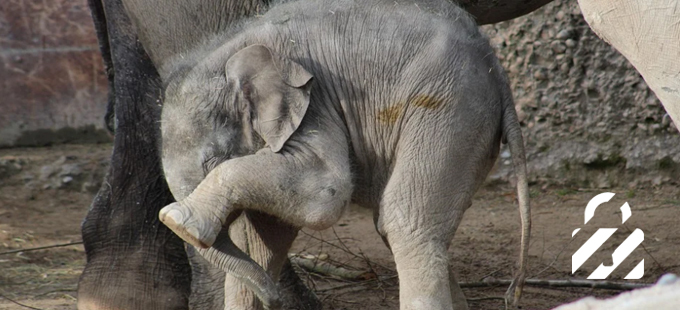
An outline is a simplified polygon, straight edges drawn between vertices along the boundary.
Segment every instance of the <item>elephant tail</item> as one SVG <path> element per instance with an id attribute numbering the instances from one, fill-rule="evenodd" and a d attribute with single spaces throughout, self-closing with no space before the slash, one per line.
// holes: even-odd
<path id="1" fill-rule="evenodd" d="M 516 275 L 506 293 L 506 301 L 512 300 L 512 304 L 516 306 L 520 299 L 526 275 L 531 226 L 531 216 L 525 152 L 522 134 L 511 93 L 508 88 L 503 100 L 503 112 L 501 125 L 502 127 L 503 135 L 507 141 L 511 153 L 514 171 L 517 179 L 517 193 L 521 223 L 521 240 L 519 262 L 518 261 L 519 269 Z"/>

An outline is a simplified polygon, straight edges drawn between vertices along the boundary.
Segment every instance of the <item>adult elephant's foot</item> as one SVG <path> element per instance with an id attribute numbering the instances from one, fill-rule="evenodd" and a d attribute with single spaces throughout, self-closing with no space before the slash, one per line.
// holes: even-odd
<path id="1" fill-rule="evenodd" d="M 159 223 L 156 217 L 158 210 L 172 201 L 172 196 L 162 180 L 144 180 L 127 186 L 136 190 L 119 191 L 115 194 L 110 191 L 123 187 L 123 182 L 110 176 L 98 193 L 82 225 L 82 231 L 87 257 L 87 263 L 79 279 L 77 309 L 82 310 L 108 310 L 115 309 L 138 310 L 187 310 L 190 295 L 191 271 L 184 248 L 184 242 L 168 229 Z M 149 174 L 161 176 L 160 172 Z M 154 186 L 140 186 L 146 183 Z M 140 167 L 153 167 L 149 164 Z"/>
<path id="2" fill-rule="evenodd" d="M 222 225 L 226 217 L 218 215 L 214 212 L 207 210 L 202 210 L 195 207 L 189 206 L 184 202 L 175 202 L 161 209 L 159 213 L 159 219 L 178 236 L 188 243 L 196 247 L 205 249 L 211 247 L 214 243 L 219 233 L 222 229 Z"/>

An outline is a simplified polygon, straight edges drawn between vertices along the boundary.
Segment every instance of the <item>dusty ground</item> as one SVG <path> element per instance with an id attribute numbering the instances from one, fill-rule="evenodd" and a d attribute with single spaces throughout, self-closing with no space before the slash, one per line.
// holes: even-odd
<path id="1" fill-rule="evenodd" d="M 77 279 L 85 261 L 82 245 L 77 245 L 3 255 L 5 251 L 80 241 L 79 225 L 86 212 L 110 152 L 109 145 L 96 146 L 92 145 L 25 149 L 0 149 L 0 296 L 0 309 L 25 309 L 6 298 L 40 309 L 75 309 Z M 641 259 L 645 259 L 645 276 L 640 280 L 630 282 L 652 282 L 665 272 L 680 273 L 680 231 L 677 226 L 680 215 L 680 187 L 676 184 L 663 184 L 654 188 L 613 188 L 608 190 L 617 194 L 611 202 L 600 207 L 593 220 L 572 239 L 571 232 L 582 225 L 584 208 L 588 201 L 603 190 L 543 187 L 539 185 L 532 186 L 533 226 L 529 277 L 548 279 L 586 278 L 600 263 L 611 264 L 611 252 L 637 227 L 645 232 L 644 248 L 639 248 L 611 275 L 610 280 L 621 280 Z M 302 232 L 294 248 L 295 252 L 323 257 L 328 254 L 327 261 L 366 271 L 374 270 L 382 279 L 346 283 L 328 276 L 320 276 L 303 272 L 303 277 L 314 287 L 329 309 L 398 309 L 398 284 L 394 276 L 394 265 L 388 250 L 374 231 L 371 214 L 366 210 L 354 207 L 332 230 L 321 232 Z M 506 184 L 485 186 L 478 194 L 472 207 L 466 214 L 451 247 L 452 264 L 461 282 L 477 282 L 487 277 L 506 279 L 511 276 L 518 249 L 519 224 L 512 188 Z M 564 289 L 527 287 L 522 302 L 522 309 L 546 309 L 588 295 L 610 295 L 616 292 L 578 288 Z M 618 227 L 619 231 L 575 275 L 571 276 L 571 256 L 598 227 Z M 502 296 L 505 288 L 469 288 L 463 290 L 469 299 Z M 503 309 L 502 300 L 487 299 L 469 302 L 472 309 Z M 625 200 L 629 203 L 633 212 L 631 218 L 622 226 L 618 209 Z"/>

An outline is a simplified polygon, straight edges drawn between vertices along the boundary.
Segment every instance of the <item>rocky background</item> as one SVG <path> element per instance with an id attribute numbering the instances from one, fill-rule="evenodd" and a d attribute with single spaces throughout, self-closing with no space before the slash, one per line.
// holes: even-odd
<path id="1" fill-rule="evenodd" d="M 558 0 L 526 16 L 510 21 L 481 27 L 487 34 L 510 78 L 527 148 L 528 164 L 532 181 L 580 187 L 644 186 L 675 182 L 680 161 L 680 135 L 658 100 L 629 62 L 614 49 L 598 38 L 590 29 L 581 14 L 576 0 Z M 510 153 L 504 148 L 499 166 L 491 179 L 505 179 L 511 174 Z"/>

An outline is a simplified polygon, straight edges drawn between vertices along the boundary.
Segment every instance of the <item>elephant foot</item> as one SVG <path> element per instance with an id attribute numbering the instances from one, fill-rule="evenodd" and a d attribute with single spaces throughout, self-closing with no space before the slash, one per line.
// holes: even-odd
<path id="1" fill-rule="evenodd" d="M 188 243 L 196 247 L 205 249 L 211 247 L 214 243 L 218 235 L 222 228 L 222 220 L 212 213 L 208 215 L 203 215 L 189 207 L 185 206 L 178 201 L 161 209 L 159 213 L 159 220 L 163 223 L 182 239 Z"/>

